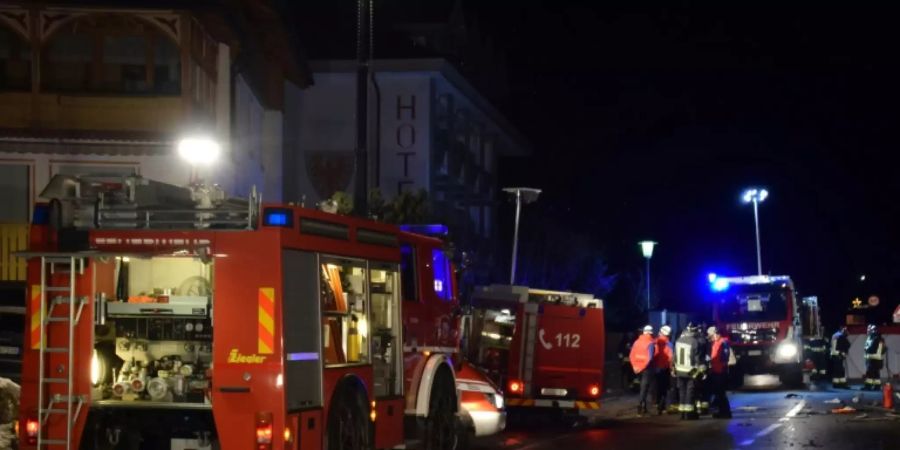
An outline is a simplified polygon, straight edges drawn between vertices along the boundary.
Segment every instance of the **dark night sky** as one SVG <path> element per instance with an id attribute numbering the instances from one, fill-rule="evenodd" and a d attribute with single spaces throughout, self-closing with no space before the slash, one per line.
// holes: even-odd
<path id="1" fill-rule="evenodd" d="M 664 307 L 697 308 L 705 288 L 705 273 L 751 274 L 755 267 L 752 209 L 738 202 L 741 189 L 749 185 L 765 185 L 772 195 L 760 208 L 764 271 L 792 275 L 803 295 L 818 295 L 832 324 L 842 315 L 851 295 L 875 292 L 894 305 L 900 292 L 900 235 L 893 219 L 900 216 L 900 182 L 893 153 L 898 147 L 898 54 L 900 9 L 883 3 L 844 2 L 841 7 L 809 2 L 739 2 L 526 0 L 522 1 L 466 1 L 463 5 L 508 59 L 512 96 L 495 100 L 510 119 L 527 135 L 536 150 L 529 160 L 503 161 L 501 183 L 544 188 L 540 201 L 526 209 L 522 227 L 529 227 L 528 215 L 552 214 L 573 229 L 594 234 L 614 271 L 633 270 L 643 264 L 636 243 L 642 237 L 660 241 L 652 266 Z M 340 22 L 351 27 L 328 42 L 352 55 L 354 2 L 347 2 Z M 327 21 L 317 21 L 314 32 L 332 30 Z M 396 0 L 376 1 L 377 8 L 389 9 Z M 869 275 L 868 287 L 857 282 L 860 273 Z M 622 301 L 613 293 L 608 302 Z"/>
<path id="2" fill-rule="evenodd" d="M 505 182 L 545 188 L 541 211 L 564 215 L 572 226 L 596 233 L 605 244 L 612 267 L 622 270 L 642 263 L 636 242 L 645 236 L 661 242 L 653 261 L 664 306 L 688 308 L 698 306 L 706 273 L 752 274 L 755 268 L 752 208 L 739 203 L 741 188 L 755 184 L 768 187 L 772 196 L 760 207 L 764 272 L 793 275 L 802 295 L 818 295 L 832 324 L 842 313 L 851 295 L 863 289 L 879 293 L 892 304 L 897 304 L 900 237 L 893 219 L 900 216 L 896 162 L 898 109 L 897 11 L 872 7 L 770 6 L 755 1 L 752 7 L 703 7 L 691 2 L 665 2 L 665 7 L 636 2 L 584 2 L 546 1 L 485 8 L 484 16 L 511 56 L 513 92 L 528 93 L 510 98 L 504 109 L 535 143 L 535 160 L 506 166 Z M 857 280 L 860 273 L 868 274 L 869 286 L 863 288 Z"/>

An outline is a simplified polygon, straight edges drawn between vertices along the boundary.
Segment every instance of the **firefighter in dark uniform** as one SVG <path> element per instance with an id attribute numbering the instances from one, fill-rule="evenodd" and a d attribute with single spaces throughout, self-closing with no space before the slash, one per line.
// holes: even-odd
<path id="1" fill-rule="evenodd" d="M 678 394 L 678 409 L 682 420 L 695 420 L 699 418 L 695 403 L 695 393 L 696 380 L 703 376 L 705 371 L 704 360 L 697 337 L 698 329 L 690 323 L 675 343 L 673 370 L 677 378 Z"/>
<path id="2" fill-rule="evenodd" d="M 704 371 L 703 375 L 695 380 L 696 403 L 696 407 L 698 414 L 703 415 L 709 414 L 710 404 L 709 382 L 707 378 L 707 374 Z M 702 367 L 707 370 L 709 362 L 709 341 L 703 330 L 707 329 L 704 322 L 696 331 L 695 335 L 698 342 Z"/>
<path id="3" fill-rule="evenodd" d="M 808 343 L 809 356 L 814 365 L 811 376 L 814 380 L 823 380 L 827 377 L 828 348 L 828 344 L 824 338 L 820 337 L 813 337 Z"/>
<path id="4" fill-rule="evenodd" d="M 830 354 L 831 358 L 831 372 L 833 389 L 846 389 L 848 386 L 845 369 L 845 363 L 847 354 L 850 348 L 850 343 L 847 334 L 847 330 L 846 326 L 842 326 L 832 337 L 831 342 Z"/>
<path id="5" fill-rule="evenodd" d="M 882 382 L 880 373 L 883 366 L 885 351 L 886 351 L 884 341 L 875 324 L 867 326 L 867 338 L 865 342 L 864 351 L 866 371 L 863 390 L 880 390 Z"/>

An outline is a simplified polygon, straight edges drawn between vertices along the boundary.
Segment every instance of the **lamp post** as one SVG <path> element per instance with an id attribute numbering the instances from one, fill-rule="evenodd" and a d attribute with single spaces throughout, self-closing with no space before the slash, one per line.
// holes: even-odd
<path id="1" fill-rule="evenodd" d="M 641 248 L 642 254 L 646 261 L 646 295 L 647 311 L 650 312 L 650 260 L 651 260 L 654 248 L 657 243 L 658 242 L 647 240 L 638 243 Z"/>
<path id="2" fill-rule="evenodd" d="M 768 191 L 765 189 L 751 188 L 744 191 L 742 198 L 744 203 L 752 203 L 754 212 L 755 233 L 756 239 L 757 261 L 758 275 L 762 275 L 761 254 L 760 236 L 758 214 L 759 203 L 763 202 L 768 196 Z"/>
<path id="3" fill-rule="evenodd" d="M 184 137 L 178 141 L 177 150 L 179 156 L 191 166 L 190 184 L 197 182 L 197 166 L 210 166 L 217 161 L 221 153 L 221 146 L 213 137 L 202 135 Z"/>
<path id="4" fill-rule="evenodd" d="M 523 201 L 527 204 L 536 201 L 541 191 L 540 189 L 520 187 L 503 188 L 503 191 L 507 193 L 515 196 L 516 206 L 512 255 L 510 279 L 510 284 L 514 286 L 516 273 L 517 257 L 518 233 L 520 220 L 521 208 Z"/>

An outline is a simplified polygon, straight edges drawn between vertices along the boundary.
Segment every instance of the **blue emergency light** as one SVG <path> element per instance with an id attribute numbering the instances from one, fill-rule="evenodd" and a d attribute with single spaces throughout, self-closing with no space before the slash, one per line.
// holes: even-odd
<path id="1" fill-rule="evenodd" d="M 263 224 L 266 226 L 270 226 L 292 228 L 293 226 L 293 212 L 291 209 L 281 208 L 265 208 L 263 216 Z"/>

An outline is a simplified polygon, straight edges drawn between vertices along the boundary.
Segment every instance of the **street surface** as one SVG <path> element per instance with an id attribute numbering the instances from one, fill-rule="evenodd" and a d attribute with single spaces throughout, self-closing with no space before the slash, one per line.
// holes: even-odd
<path id="1" fill-rule="evenodd" d="M 628 449 L 655 450 L 690 449 L 695 450 L 740 449 L 900 449 L 900 415 L 881 408 L 881 393 L 843 390 L 795 391 L 733 392 L 730 396 L 734 416 L 732 420 L 714 419 L 707 416 L 698 421 L 680 421 L 676 415 L 638 417 L 634 412 L 636 401 L 632 395 L 608 401 L 604 406 L 607 414 L 596 423 L 576 428 L 541 420 L 511 426 L 501 436 L 474 442 L 473 448 L 499 448 L 507 450 Z M 832 409 L 851 406 L 857 411 L 851 413 L 835 414 Z M 825 403 L 837 399 L 842 403 Z"/>

